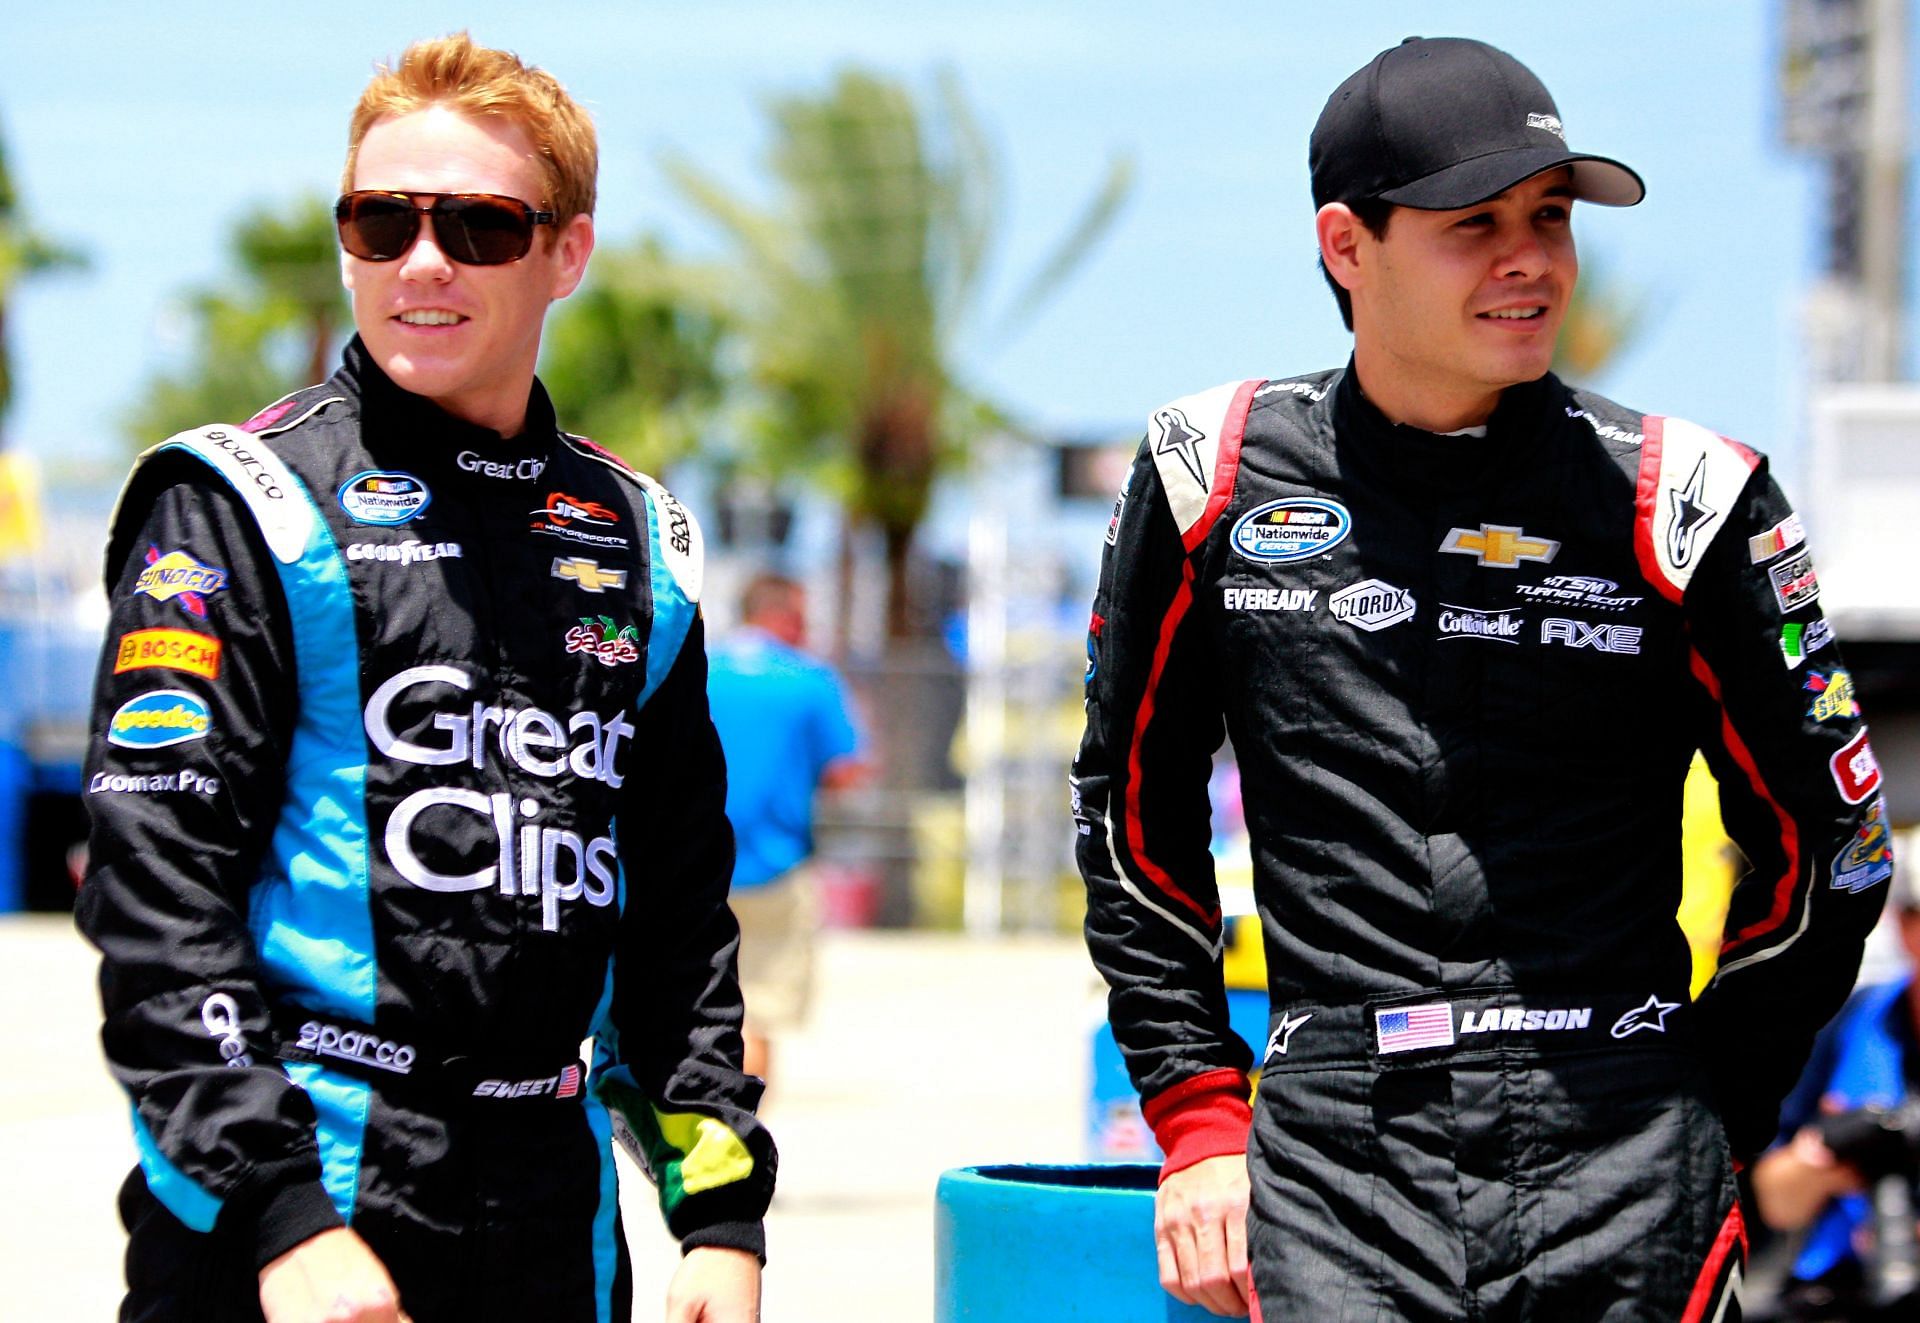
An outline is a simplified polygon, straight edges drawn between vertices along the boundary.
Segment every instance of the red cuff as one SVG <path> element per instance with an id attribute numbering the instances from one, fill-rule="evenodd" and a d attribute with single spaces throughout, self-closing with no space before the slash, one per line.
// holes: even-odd
<path id="1" fill-rule="evenodd" d="M 1160 1175 L 1161 1179 L 1208 1158 L 1246 1152 L 1251 1120 L 1247 1077 L 1239 1071 L 1225 1067 L 1190 1078 L 1142 1103 L 1142 1112 L 1165 1156 Z"/>

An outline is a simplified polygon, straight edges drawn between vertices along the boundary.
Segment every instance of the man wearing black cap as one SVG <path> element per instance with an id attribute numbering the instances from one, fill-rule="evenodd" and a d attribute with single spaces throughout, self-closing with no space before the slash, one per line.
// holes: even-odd
<path id="1" fill-rule="evenodd" d="M 1181 1299 L 1279 1320 L 1735 1319 L 1744 1238 L 1732 1167 L 1765 1146 L 1814 1033 L 1848 993 L 1886 874 L 1852 860 L 1881 779 L 1825 620 L 1802 528 L 1756 453 L 1692 423 L 1638 412 L 1561 383 L 1547 371 L 1577 275 L 1571 204 L 1634 205 L 1644 186 L 1623 164 L 1569 150 L 1556 104 L 1518 61 L 1477 41 L 1414 39 L 1383 53 L 1335 90 L 1309 149 L 1320 254 L 1356 343 L 1344 370 L 1216 387 L 1157 408 L 1114 521 L 1089 633 L 1088 725 L 1073 777 L 1090 947 L 1111 988 L 1110 1015 L 1165 1159 L 1156 1226 L 1162 1281 Z M 1204 782 L 1224 732 L 1238 756 L 1270 982 L 1271 1024 L 1251 1113 L 1247 1049 L 1228 1029 Z M 1721 783 L 1723 816 L 1752 867 L 1733 899 L 1717 978 L 1697 1002 L 1689 997 L 1690 952 L 1679 924 L 1681 787 L 1696 748 Z"/>

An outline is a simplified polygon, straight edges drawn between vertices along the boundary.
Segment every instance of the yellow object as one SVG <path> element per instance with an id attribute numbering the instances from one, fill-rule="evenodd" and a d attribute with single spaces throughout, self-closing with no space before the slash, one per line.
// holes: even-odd
<path id="1" fill-rule="evenodd" d="M 0 453 L 0 558 L 22 555 L 37 549 L 42 538 L 41 493 L 38 469 L 31 457 L 12 453 Z"/>
<path id="2" fill-rule="evenodd" d="M 1725 830 L 1720 814 L 1718 786 L 1700 755 L 1696 754 L 1684 788 L 1682 833 L 1683 895 L 1676 917 L 1692 949 L 1691 995 L 1697 998 L 1715 972 L 1732 890 L 1739 877 L 1740 856 Z"/>
<path id="3" fill-rule="evenodd" d="M 683 1155 L 680 1161 L 680 1180 L 685 1193 L 691 1195 L 745 1178 L 752 1172 L 753 1162 L 747 1148 L 735 1132 L 717 1119 L 697 1114 L 664 1112 L 655 1108 L 655 1115 L 663 1138 Z"/>
<path id="4" fill-rule="evenodd" d="M 1235 915 L 1226 918 L 1228 939 L 1223 954 L 1223 970 L 1225 987 L 1233 989 L 1265 991 L 1267 987 L 1264 949 L 1259 919 L 1254 915 Z"/>

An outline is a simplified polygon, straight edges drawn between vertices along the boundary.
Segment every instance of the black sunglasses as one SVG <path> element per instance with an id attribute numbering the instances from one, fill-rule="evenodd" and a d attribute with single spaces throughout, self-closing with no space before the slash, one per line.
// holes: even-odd
<path id="1" fill-rule="evenodd" d="M 473 193 L 426 193 L 362 190 L 346 193 L 337 200 L 334 210 L 341 246 L 352 256 L 377 263 L 397 260 L 409 250 L 419 235 L 422 215 L 432 216 L 436 243 L 449 258 L 464 265 L 499 265 L 519 260 L 530 251 L 535 226 L 554 222 L 554 212 L 537 210 L 515 197 Z"/>

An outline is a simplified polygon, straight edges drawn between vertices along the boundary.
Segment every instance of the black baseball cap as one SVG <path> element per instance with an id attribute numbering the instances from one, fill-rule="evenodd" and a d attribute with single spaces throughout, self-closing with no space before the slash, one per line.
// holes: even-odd
<path id="1" fill-rule="evenodd" d="M 1310 137 L 1309 160 L 1315 207 L 1375 198 L 1420 210 L 1450 210 L 1478 204 L 1543 171 L 1571 165 L 1574 197 L 1605 206 L 1632 206 L 1644 199 L 1645 187 L 1639 175 L 1619 161 L 1569 150 L 1557 108 L 1543 84 L 1519 61 L 1492 46 L 1470 39 L 1409 37 L 1347 78 L 1329 98 Z"/>

